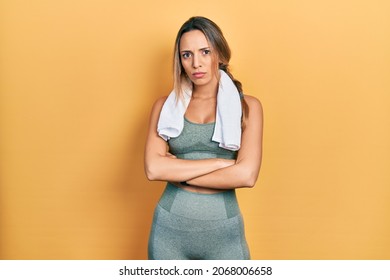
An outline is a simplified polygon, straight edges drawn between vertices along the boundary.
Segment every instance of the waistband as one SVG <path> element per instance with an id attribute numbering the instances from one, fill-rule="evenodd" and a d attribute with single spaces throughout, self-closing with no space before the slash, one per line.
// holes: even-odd
<path id="1" fill-rule="evenodd" d="M 203 194 L 191 192 L 178 187 L 168 182 L 159 202 L 160 206 L 167 211 L 176 215 L 192 219 L 205 220 L 217 220 L 231 218 L 240 215 L 240 211 L 237 200 L 236 193 L 234 189 L 212 194 Z"/>

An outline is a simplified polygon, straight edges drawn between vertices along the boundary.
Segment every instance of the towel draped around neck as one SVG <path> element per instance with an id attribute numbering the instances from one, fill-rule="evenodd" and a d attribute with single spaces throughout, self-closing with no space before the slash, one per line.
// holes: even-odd
<path id="1" fill-rule="evenodd" d="M 217 97 L 216 120 L 212 140 L 219 143 L 219 147 L 229 150 L 236 151 L 240 149 L 241 139 L 241 125 L 242 109 L 241 105 L 240 94 L 231 78 L 223 71 L 219 69 L 220 73 L 220 78 Z M 174 89 L 169 95 L 164 104 L 161 111 L 157 128 L 158 135 L 166 141 L 171 138 L 178 137 L 182 132 L 184 124 L 184 116 L 193 92 L 188 90 L 183 93 L 184 101 L 178 100 Z"/>

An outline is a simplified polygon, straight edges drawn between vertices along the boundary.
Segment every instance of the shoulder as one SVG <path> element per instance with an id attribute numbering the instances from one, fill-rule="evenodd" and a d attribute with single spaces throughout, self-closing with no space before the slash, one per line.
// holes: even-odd
<path id="1" fill-rule="evenodd" d="M 158 98 L 154 103 L 150 113 L 150 118 L 151 122 L 157 122 L 158 119 L 165 101 L 166 101 L 167 97 L 168 96 L 165 96 Z"/>
<path id="2" fill-rule="evenodd" d="M 159 98 L 154 102 L 153 108 L 154 107 L 159 107 L 161 108 L 168 97 L 169 96 L 163 96 Z"/>
<path id="3" fill-rule="evenodd" d="M 262 109 L 262 105 L 259 99 L 256 97 L 249 95 L 244 95 L 244 99 L 247 103 L 249 107 L 257 107 L 258 109 Z"/>
<path id="4" fill-rule="evenodd" d="M 152 108 L 152 112 L 156 112 L 157 113 L 158 111 L 158 114 L 161 110 L 165 102 L 168 97 L 169 96 L 165 96 L 158 98 L 154 103 Z"/>
<path id="5" fill-rule="evenodd" d="M 245 100 L 244 106 L 243 131 L 249 131 L 261 129 L 263 125 L 263 110 L 262 105 L 259 99 L 253 96 L 248 95 L 244 95 L 244 102 Z"/>
<path id="6" fill-rule="evenodd" d="M 252 114 L 261 115 L 262 117 L 263 112 L 263 108 L 262 104 L 259 99 L 253 96 L 249 95 L 244 95 L 244 99 L 248 107 L 249 111 L 249 116 L 254 115 Z"/>

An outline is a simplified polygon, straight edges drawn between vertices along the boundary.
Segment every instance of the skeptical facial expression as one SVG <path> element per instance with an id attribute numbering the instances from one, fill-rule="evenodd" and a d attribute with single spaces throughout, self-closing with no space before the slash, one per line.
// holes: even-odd
<path id="1" fill-rule="evenodd" d="M 209 43 L 205 36 L 201 31 L 197 30 L 193 30 L 183 34 L 180 41 L 180 53 L 181 63 L 187 75 L 192 82 L 195 87 L 199 86 L 203 86 L 217 83 L 216 70 L 216 61 L 212 48 Z"/>

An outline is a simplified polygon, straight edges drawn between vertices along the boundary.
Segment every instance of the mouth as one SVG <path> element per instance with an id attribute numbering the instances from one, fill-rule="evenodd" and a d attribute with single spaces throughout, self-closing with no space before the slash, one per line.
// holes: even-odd
<path id="1" fill-rule="evenodd" d="M 192 73 L 192 76 L 197 79 L 199 79 L 203 77 L 206 73 L 207 72 L 194 72 L 196 73 Z"/>

